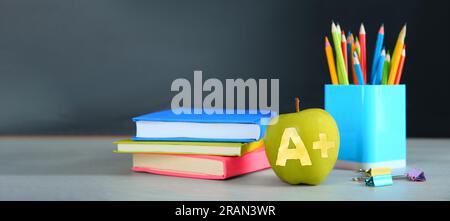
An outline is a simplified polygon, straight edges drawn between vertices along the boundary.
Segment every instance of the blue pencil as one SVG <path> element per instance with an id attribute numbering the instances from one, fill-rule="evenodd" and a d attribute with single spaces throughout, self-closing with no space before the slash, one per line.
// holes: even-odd
<path id="1" fill-rule="evenodd" d="M 377 60 L 376 58 L 376 66 L 375 70 L 371 76 L 371 78 L 370 83 L 373 85 L 378 84 L 380 83 L 377 83 L 382 81 L 378 79 L 381 79 L 380 75 L 381 73 L 382 74 L 382 68 L 383 66 L 386 53 L 384 49 L 383 50 L 378 58 Z M 380 64 L 381 66 L 381 72 L 380 74 Z"/>
<path id="2" fill-rule="evenodd" d="M 374 74 L 376 77 L 377 72 L 378 60 L 380 56 L 383 44 L 384 36 L 384 24 L 382 24 L 378 32 L 375 49 L 374 50 L 374 55 L 373 59 L 371 72 L 372 76 L 372 79 L 374 79 Z"/>
<path id="3" fill-rule="evenodd" d="M 347 38 L 347 53 L 350 57 L 352 53 L 351 52 L 351 46 L 353 42 L 353 38 L 351 41 L 351 33 L 352 32 L 348 31 Z M 349 61 L 352 59 L 348 59 Z"/>
<path id="4" fill-rule="evenodd" d="M 381 57 L 382 56 L 378 56 L 378 57 L 375 61 L 375 68 L 370 77 L 370 84 L 375 85 L 378 77 L 378 67 Z"/>
<path id="5" fill-rule="evenodd" d="M 378 62 L 376 70 L 376 80 L 375 84 L 381 84 L 383 72 L 383 69 L 386 55 L 386 51 L 387 50 L 383 49 L 380 56 L 378 60 Z"/>
<path id="6" fill-rule="evenodd" d="M 357 77 L 358 81 L 358 84 L 363 85 L 364 83 L 364 79 L 361 67 L 359 61 L 358 56 L 356 50 L 353 54 L 353 63 Z"/>

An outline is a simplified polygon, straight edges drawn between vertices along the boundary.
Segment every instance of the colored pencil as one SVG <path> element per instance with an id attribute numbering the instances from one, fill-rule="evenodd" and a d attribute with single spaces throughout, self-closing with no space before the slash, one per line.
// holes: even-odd
<path id="1" fill-rule="evenodd" d="M 347 48 L 348 64 L 349 62 L 351 67 L 351 59 L 352 55 L 351 50 L 351 41 L 350 36 L 351 38 L 351 34 L 350 30 L 347 34 L 346 43 L 347 41 Z M 346 71 L 350 72 L 350 70 L 348 70 Z M 349 72 L 348 74 L 350 74 Z"/>
<path id="2" fill-rule="evenodd" d="M 381 53 L 382 48 L 383 44 L 384 36 L 384 26 L 383 23 L 379 29 L 377 36 L 376 43 L 374 51 L 374 57 L 373 57 L 371 73 L 373 76 L 375 73 L 379 73 L 379 71 L 376 71 L 377 66 L 377 62 Z M 384 63 L 384 59 L 382 62 Z"/>
<path id="3" fill-rule="evenodd" d="M 356 49 L 354 42 L 354 39 L 353 34 L 350 33 L 350 36 L 347 42 L 350 46 L 350 49 L 348 54 L 349 58 L 350 67 L 351 67 L 353 83 L 356 84 L 358 84 L 356 73 L 353 64 L 353 56 L 352 56 Z"/>
<path id="4" fill-rule="evenodd" d="M 357 54 L 359 59 L 361 58 L 361 51 L 360 44 L 357 38 L 355 44 Z"/>
<path id="5" fill-rule="evenodd" d="M 344 61 L 342 52 L 340 39 L 341 33 L 340 27 L 333 24 L 332 22 L 332 30 L 331 30 L 333 38 L 333 42 L 335 47 L 336 57 L 336 67 L 337 65 L 339 83 L 341 84 L 348 85 L 348 80 L 346 71 L 344 65 Z"/>
<path id="6" fill-rule="evenodd" d="M 398 70 L 396 75 L 395 84 L 397 84 L 397 86 L 400 82 L 403 70 L 405 60 L 406 56 L 406 47 L 404 44 L 404 48 L 403 48 L 401 56 Z"/>
<path id="7" fill-rule="evenodd" d="M 336 66 L 337 76 L 339 80 L 339 83 L 341 83 L 341 72 L 339 64 L 338 66 L 337 57 L 338 55 L 336 47 L 336 42 L 339 42 L 340 45 L 340 43 L 339 38 L 336 33 L 336 27 L 333 21 L 332 24 L 332 28 L 331 26 L 332 31 L 332 33 L 331 31 L 333 43 L 335 47 L 336 64 Z"/>
<path id="8" fill-rule="evenodd" d="M 372 83 L 373 85 L 377 84 L 381 84 L 383 68 L 386 54 L 386 51 L 383 49 L 377 61 L 377 66 L 374 73 L 372 75 Z"/>
<path id="9" fill-rule="evenodd" d="M 395 83 L 396 75 L 398 70 L 401 57 L 401 54 L 403 49 L 404 41 L 406 34 L 406 24 L 405 24 L 402 29 L 398 37 L 394 51 L 392 55 L 391 67 L 389 75 L 388 84 L 392 84 L 391 85 Z"/>
<path id="10" fill-rule="evenodd" d="M 376 67 L 375 72 L 372 73 L 370 77 L 370 84 L 374 85 L 376 84 L 378 69 L 379 64 L 381 61 L 381 59 L 383 59 L 382 61 L 384 65 L 384 58 L 381 58 L 381 53 L 376 60 Z"/>
<path id="11" fill-rule="evenodd" d="M 336 29 L 338 33 L 338 41 L 340 44 L 341 40 L 341 29 L 339 23 L 336 24 Z"/>
<path id="12" fill-rule="evenodd" d="M 345 70 L 345 66 L 343 58 L 343 54 L 342 54 L 342 58 L 340 63 L 342 63 L 342 67 L 343 73 L 342 72 L 344 82 L 343 83 L 344 85 L 348 85 L 349 84 L 348 80 L 348 76 L 347 72 L 348 73 L 346 69 Z M 337 29 L 337 33 L 339 37 L 341 37 L 340 33 L 342 33 L 342 32 L 341 28 L 339 24 L 338 23 L 336 27 Z M 339 39 L 339 42 L 341 42 L 341 39 Z M 341 51 L 342 52 L 342 48 Z"/>
<path id="13" fill-rule="evenodd" d="M 358 56 L 356 52 L 354 52 L 353 57 L 353 65 L 355 69 L 358 79 L 359 86 L 360 85 L 364 85 L 364 82 L 362 70 L 359 62 Z"/>
<path id="14" fill-rule="evenodd" d="M 334 58 L 332 50 L 332 48 L 327 37 L 325 37 L 325 51 L 327 59 L 330 75 L 332 84 L 335 85 L 339 84 L 336 71 Z"/>
<path id="15" fill-rule="evenodd" d="M 367 78 L 366 63 L 366 34 L 365 29 L 363 23 L 361 23 L 359 35 L 360 47 L 360 65 L 362 69 L 365 83 L 367 82 Z"/>
<path id="16" fill-rule="evenodd" d="M 387 84 L 389 75 L 390 65 L 391 58 L 389 52 L 387 52 L 386 57 L 384 63 L 383 69 L 382 84 L 385 85 Z"/>
<path id="17" fill-rule="evenodd" d="M 345 31 L 342 31 L 341 42 L 341 47 L 343 54 L 344 62 L 344 66 L 347 73 L 348 73 L 348 65 L 347 48 L 347 43 L 346 38 L 344 32 Z"/>

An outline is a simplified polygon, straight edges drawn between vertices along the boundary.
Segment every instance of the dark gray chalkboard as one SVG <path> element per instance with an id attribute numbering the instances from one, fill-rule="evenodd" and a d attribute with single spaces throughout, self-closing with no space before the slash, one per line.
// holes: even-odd
<path id="1" fill-rule="evenodd" d="M 323 36 L 329 34 L 330 20 L 339 20 L 342 26 L 356 31 L 363 20 L 369 35 L 368 44 L 373 47 L 375 33 L 382 22 L 386 24 L 386 43 L 391 49 L 403 23 L 408 22 L 407 48 L 408 52 L 404 80 L 407 84 L 408 136 L 448 136 L 450 117 L 448 107 L 449 83 L 449 25 L 449 3 L 445 1 L 394 1 L 382 0 L 366 2 L 358 1 L 311 1 L 250 0 L 236 1 L 193 0 L 189 1 L 162 0 L 158 1 L 54 0 L 0 0 L 0 134 L 132 134 L 134 129 L 130 118 L 136 115 L 170 107 L 170 102 L 174 93 L 170 92 L 171 82 L 177 78 L 184 77 L 192 80 L 194 70 L 202 70 L 205 78 L 280 78 L 280 112 L 293 111 L 293 97 L 300 96 L 302 107 L 323 107 L 323 84 L 330 81 L 323 51 Z"/>

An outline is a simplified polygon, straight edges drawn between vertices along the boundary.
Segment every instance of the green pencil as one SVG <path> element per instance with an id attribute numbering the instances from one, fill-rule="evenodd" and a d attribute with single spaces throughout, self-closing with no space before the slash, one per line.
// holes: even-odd
<path id="1" fill-rule="evenodd" d="M 388 81 L 389 74 L 390 68 L 390 56 L 389 51 L 386 55 L 383 68 L 382 79 L 382 85 L 386 85 Z"/>
<path id="2" fill-rule="evenodd" d="M 338 60 L 337 55 L 338 57 L 337 51 L 335 51 L 336 59 L 336 68 L 338 79 L 338 84 L 342 84 L 343 81 L 341 77 L 341 72 L 340 65 L 338 65 Z M 333 21 L 332 24 L 332 33 L 331 31 L 333 43 L 336 47 L 336 42 L 340 42 L 339 39 L 339 38 L 335 30 L 335 25 Z M 336 48 L 335 46 L 335 50 L 337 50 Z"/>
<path id="3" fill-rule="evenodd" d="M 357 53 L 359 59 L 360 57 L 360 44 L 358 38 L 359 37 L 355 37 L 356 41 L 355 39 L 355 48 L 357 49 L 355 49 Z"/>
<path id="4" fill-rule="evenodd" d="M 332 26 L 332 31 L 331 29 L 333 41 L 335 47 L 337 68 L 339 81 L 340 84 L 348 85 L 349 84 L 346 70 L 345 71 L 345 66 L 341 47 L 341 43 L 339 40 L 341 35 L 341 31 L 339 26 L 336 26 L 333 21 Z"/>

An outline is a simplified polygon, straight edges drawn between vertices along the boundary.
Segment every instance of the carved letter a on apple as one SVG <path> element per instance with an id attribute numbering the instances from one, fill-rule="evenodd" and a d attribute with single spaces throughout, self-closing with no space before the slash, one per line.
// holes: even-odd
<path id="1" fill-rule="evenodd" d="M 302 140 L 298 134 L 296 128 L 292 127 L 285 129 L 283 133 L 278 151 L 278 154 L 276 162 L 276 166 L 285 166 L 288 159 L 299 159 L 302 166 L 307 166 L 312 165 L 312 163 L 307 150 Z M 289 143 L 291 139 L 296 148 L 289 149 Z"/>

